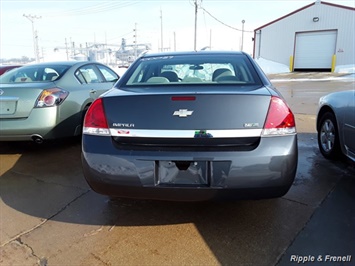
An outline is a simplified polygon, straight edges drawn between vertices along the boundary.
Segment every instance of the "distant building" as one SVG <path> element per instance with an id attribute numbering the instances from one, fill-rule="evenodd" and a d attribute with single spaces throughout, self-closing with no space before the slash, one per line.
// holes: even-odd
<path id="1" fill-rule="evenodd" d="M 254 58 L 261 58 L 283 64 L 289 66 L 290 71 L 323 71 L 342 72 L 355 71 L 355 8 L 319 1 L 315 2 L 264 25 L 254 30 Z"/>

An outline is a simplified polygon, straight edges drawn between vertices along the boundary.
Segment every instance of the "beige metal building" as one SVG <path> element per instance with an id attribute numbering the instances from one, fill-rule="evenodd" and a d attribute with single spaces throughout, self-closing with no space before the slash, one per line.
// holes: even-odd
<path id="1" fill-rule="evenodd" d="M 323 71 L 342 72 L 342 69 L 355 69 L 355 8 L 333 4 L 321 1 L 317 1 L 308 5 L 258 28 L 254 30 L 254 58 L 261 58 L 289 66 L 290 71 Z"/>

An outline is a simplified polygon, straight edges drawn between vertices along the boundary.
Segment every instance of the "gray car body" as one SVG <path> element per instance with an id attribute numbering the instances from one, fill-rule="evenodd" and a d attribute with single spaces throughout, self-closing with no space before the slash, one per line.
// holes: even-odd
<path id="1" fill-rule="evenodd" d="M 267 137 L 258 136 L 254 139 L 247 136 L 233 139 L 235 141 L 251 139 L 252 144 L 234 148 L 224 147 L 223 138 L 219 139 L 214 137 L 198 139 L 194 138 L 185 140 L 171 138 L 166 146 L 167 139 L 157 137 L 165 130 L 153 130 L 168 128 L 172 135 L 198 128 L 213 128 L 221 131 L 230 129 L 227 124 L 243 124 L 245 117 L 255 117 L 255 122 L 264 117 L 258 130 L 261 132 L 271 96 L 282 97 L 269 81 L 264 74 L 248 55 L 242 54 L 249 60 L 261 81 L 261 85 L 251 90 L 235 92 L 232 85 L 214 90 L 199 85 L 183 87 L 158 87 L 133 91 L 120 89 L 135 69 L 134 65 L 130 68 L 113 89 L 102 95 L 108 122 L 112 133 L 132 130 L 129 121 L 136 121 L 136 126 L 158 134 L 148 140 L 152 142 L 148 145 L 135 146 L 141 138 L 131 138 L 128 143 L 120 143 L 120 136 L 97 136 L 83 133 L 82 144 L 82 160 L 84 176 L 91 187 L 96 192 L 114 197 L 183 201 L 194 201 L 224 199 L 255 199 L 279 197 L 287 193 L 295 178 L 298 158 L 297 137 L 296 133 L 287 136 Z M 197 96 L 199 103 L 199 113 L 194 103 L 171 103 L 167 100 L 173 95 Z M 182 181 L 186 175 L 201 173 L 203 181 L 175 183 L 172 178 L 168 178 L 171 173 L 181 176 Z M 180 105 L 196 112 L 188 118 L 176 118 L 172 125 L 172 115 Z M 224 115 L 228 108 L 235 108 L 236 116 L 230 117 Z M 226 104 L 220 104 L 217 109 L 212 108 L 220 98 Z M 241 53 L 230 52 L 229 56 L 241 55 Z M 254 97 L 255 101 L 244 101 L 249 97 Z M 242 134 L 243 130 L 238 128 L 236 134 Z M 138 113 L 139 108 L 144 106 L 144 111 Z M 239 106 L 248 110 L 246 115 Z M 151 117 L 159 117 L 159 120 L 152 120 Z M 194 52 L 186 54 L 194 57 Z M 167 177 L 168 182 L 164 182 L 163 177 Z M 236 104 L 228 105 L 229 100 Z M 183 168 L 185 161 L 187 170 Z M 119 118 L 121 113 L 124 118 Z"/>
<path id="2" fill-rule="evenodd" d="M 335 116 L 338 130 L 339 141 L 342 153 L 346 156 L 353 161 L 355 161 L 355 90 L 344 91 L 334 92 L 326 95 L 320 98 L 319 103 L 319 107 L 317 117 L 317 130 L 319 130 L 319 123 L 320 119 L 324 113 L 328 112 L 332 112 Z"/>

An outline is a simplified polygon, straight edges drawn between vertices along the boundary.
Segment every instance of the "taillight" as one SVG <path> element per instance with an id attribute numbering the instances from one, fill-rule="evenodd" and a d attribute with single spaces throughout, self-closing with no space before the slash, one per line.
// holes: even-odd
<path id="1" fill-rule="evenodd" d="M 99 98 L 94 101 L 90 106 L 86 114 L 84 119 L 83 134 L 98 135 L 105 136 L 110 135 L 110 133 L 107 122 L 106 115 L 105 117 L 103 102 L 101 98 Z"/>
<path id="2" fill-rule="evenodd" d="M 43 90 L 37 99 L 35 104 L 35 108 L 39 108 L 57 106 L 61 104 L 69 94 L 70 93 L 66 91 L 58 88 L 50 88 L 52 89 L 47 89 Z"/>
<path id="3" fill-rule="evenodd" d="M 266 136 L 295 134 L 296 132 L 295 121 L 294 116 L 292 112 L 285 102 L 280 98 L 276 97 L 272 97 L 270 103 L 268 112 L 262 135 Z"/>

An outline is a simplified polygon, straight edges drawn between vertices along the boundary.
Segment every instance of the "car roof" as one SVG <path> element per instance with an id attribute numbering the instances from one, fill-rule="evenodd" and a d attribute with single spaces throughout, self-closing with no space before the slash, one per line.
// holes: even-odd
<path id="1" fill-rule="evenodd" d="M 0 65 L 0 69 L 3 69 L 14 68 L 22 66 L 23 65 Z"/>
<path id="2" fill-rule="evenodd" d="M 8 71 L 12 70 L 13 69 L 21 67 L 23 65 L 0 65 L 0 75 L 2 75 Z"/>
<path id="3" fill-rule="evenodd" d="M 72 66 L 78 64 L 91 63 L 91 61 L 54 61 L 52 62 L 48 62 L 32 63 L 24 65 L 25 66 L 41 66 L 52 65 L 50 66 L 63 65 Z"/>
<path id="4" fill-rule="evenodd" d="M 145 58 L 149 57 L 153 57 L 160 56 L 158 57 L 167 56 L 173 56 L 200 55 L 238 55 L 247 54 L 241 51 L 216 51 L 204 50 L 200 50 L 198 51 L 189 51 L 169 52 L 162 52 L 156 53 L 147 51 L 149 52 L 146 53 L 141 55 L 141 57 Z"/>

